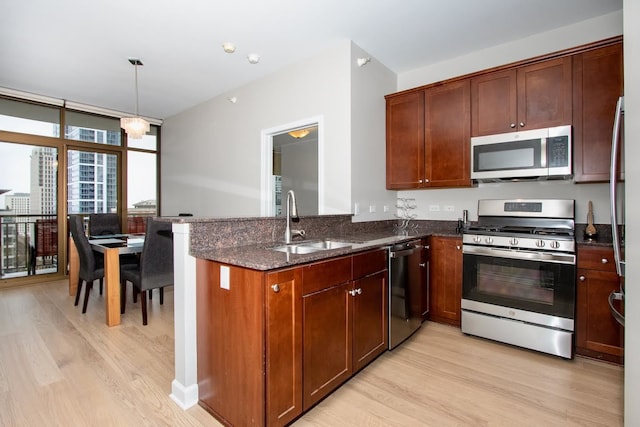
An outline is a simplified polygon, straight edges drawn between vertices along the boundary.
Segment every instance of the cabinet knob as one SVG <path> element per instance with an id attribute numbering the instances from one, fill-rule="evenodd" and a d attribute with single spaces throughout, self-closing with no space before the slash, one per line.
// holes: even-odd
<path id="1" fill-rule="evenodd" d="M 426 266 L 426 263 L 419 263 L 419 266 L 423 268 L 427 267 Z"/>
<path id="2" fill-rule="evenodd" d="M 461 246 L 460 245 L 456 245 L 456 249 L 459 250 L 461 249 Z"/>
<path id="3" fill-rule="evenodd" d="M 423 183 L 423 180 L 421 179 L 420 178 L 418 182 L 420 183 Z"/>
<path id="4" fill-rule="evenodd" d="M 606 264 L 610 261 L 607 260 L 609 259 L 603 258 L 601 259 L 601 263 Z"/>
<path id="5" fill-rule="evenodd" d="M 350 290 L 348 291 L 349 295 L 352 295 L 350 296 L 355 297 L 356 293 L 356 290 Z"/>
<path id="6" fill-rule="evenodd" d="M 579 275 L 579 280 L 583 282 L 584 280 L 585 282 L 585 276 L 581 275 L 580 277 Z"/>
<path id="7" fill-rule="evenodd" d="M 279 293 L 280 291 L 280 289 L 279 284 L 275 284 L 270 287 L 273 289 L 274 293 Z"/>
<path id="8" fill-rule="evenodd" d="M 359 288 L 357 289 L 356 290 L 356 291 L 358 295 L 362 294 L 362 290 L 363 289 Z"/>
<path id="9" fill-rule="evenodd" d="M 520 127 L 524 127 L 525 125 L 525 123 L 524 122 L 520 122 Z"/>
<path id="10" fill-rule="evenodd" d="M 511 128 L 515 128 L 516 126 L 516 124 L 515 123 L 511 123 L 510 126 Z"/>
<path id="11" fill-rule="evenodd" d="M 424 182 L 425 183 L 429 183 L 429 179 L 425 179 Z"/>

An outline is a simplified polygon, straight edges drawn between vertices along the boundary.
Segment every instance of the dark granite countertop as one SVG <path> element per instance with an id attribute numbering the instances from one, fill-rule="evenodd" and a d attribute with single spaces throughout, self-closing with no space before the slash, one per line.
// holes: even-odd
<path id="1" fill-rule="evenodd" d="M 248 245 L 213 249 L 200 249 L 192 250 L 192 255 L 195 257 L 256 270 L 271 270 L 328 259 L 335 257 L 353 254 L 359 252 L 391 245 L 397 243 L 409 241 L 428 236 L 429 234 L 416 233 L 409 235 L 402 235 L 386 232 L 347 235 L 346 234 L 325 236 L 324 239 L 346 242 L 354 242 L 351 246 L 333 249 L 323 250 L 306 254 L 291 254 L 277 251 L 270 248 L 284 245 L 284 242 L 265 242 Z M 308 239 L 306 240 L 296 240 L 292 243 L 317 241 L 322 239 Z"/>

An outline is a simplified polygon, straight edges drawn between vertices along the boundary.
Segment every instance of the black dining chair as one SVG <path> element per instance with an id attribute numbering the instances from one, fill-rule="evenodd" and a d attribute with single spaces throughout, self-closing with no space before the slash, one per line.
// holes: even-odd
<path id="1" fill-rule="evenodd" d="M 159 287 L 160 293 L 160 304 L 163 304 L 163 288 L 174 284 L 173 267 L 173 246 L 172 223 L 160 221 L 149 218 L 147 221 L 144 245 L 140 258 L 139 268 L 131 268 L 121 269 L 121 313 L 124 313 L 125 305 L 126 282 L 131 282 L 133 286 L 133 293 L 140 292 L 143 325 L 147 325 L 147 292 Z"/>
<path id="2" fill-rule="evenodd" d="M 89 236 L 95 236 L 117 234 L 121 234 L 121 227 L 118 214 L 114 213 L 95 213 L 93 214 L 89 214 Z"/>
<path id="3" fill-rule="evenodd" d="M 91 289 L 95 280 L 99 278 L 101 290 L 103 285 L 104 273 L 104 264 L 102 256 L 97 261 L 96 253 L 92 250 L 84 229 L 84 221 L 82 215 L 69 215 L 69 228 L 80 259 L 79 277 L 78 282 L 74 305 L 78 306 L 81 291 L 84 283 L 86 285 L 83 304 L 82 313 L 86 312 L 87 305 Z"/>

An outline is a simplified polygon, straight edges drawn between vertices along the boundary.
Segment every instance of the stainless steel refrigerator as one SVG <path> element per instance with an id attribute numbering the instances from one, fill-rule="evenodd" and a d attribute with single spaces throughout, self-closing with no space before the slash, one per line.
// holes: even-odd
<path id="1" fill-rule="evenodd" d="M 620 280 L 620 289 L 609 294 L 608 301 L 610 310 L 615 319 L 623 326 L 625 321 L 624 315 L 618 308 L 617 310 L 615 301 L 621 301 L 620 305 L 624 308 L 625 290 L 624 276 L 625 272 L 624 245 L 624 185 L 620 183 L 620 177 L 624 177 L 624 98 L 622 95 L 617 102 L 613 128 L 610 173 L 610 196 L 612 237 L 616 270 Z"/>

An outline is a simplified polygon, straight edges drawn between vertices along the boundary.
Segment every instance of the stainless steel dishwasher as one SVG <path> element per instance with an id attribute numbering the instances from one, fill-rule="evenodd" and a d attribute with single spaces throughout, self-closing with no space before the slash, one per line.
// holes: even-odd
<path id="1" fill-rule="evenodd" d="M 410 242 L 400 243 L 389 247 L 389 349 L 393 349 L 414 333 L 420 326 L 422 322 L 422 315 L 423 297 L 428 298 L 428 271 L 424 271 L 427 265 L 422 256 L 424 248 L 419 239 Z"/>

